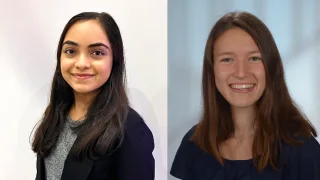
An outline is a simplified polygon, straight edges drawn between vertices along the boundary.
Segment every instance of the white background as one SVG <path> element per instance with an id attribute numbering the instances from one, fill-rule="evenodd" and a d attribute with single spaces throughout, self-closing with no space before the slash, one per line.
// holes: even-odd
<path id="1" fill-rule="evenodd" d="M 319 58 L 320 46 L 320 0 L 314 0 L 303 1 L 281 0 L 203 0 L 199 1 L 191 0 L 169 0 L 168 3 L 168 116 L 168 171 L 170 170 L 174 156 L 184 134 L 194 125 L 198 122 L 199 116 L 201 93 L 201 77 L 203 57 L 206 40 L 210 30 L 213 25 L 221 16 L 230 11 L 238 10 L 243 11 L 248 11 L 256 15 L 268 26 L 274 37 L 283 60 L 288 88 L 293 98 L 304 112 L 320 133 L 320 69 L 320 62 Z M 176 179 L 170 176 L 170 180 Z"/>
<path id="2" fill-rule="evenodd" d="M 140 0 L 91 0 L 87 1 L 71 0 L 45 1 L 35 0 L 22 1 L 12 0 L 8 1 L 0 0 L 0 75 L 1 79 L 0 98 L 0 119 L 1 123 L 0 130 L 0 180 L 30 180 L 35 178 L 36 170 L 36 160 L 29 142 L 29 136 L 36 122 L 40 119 L 47 104 L 51 81 L 56 63 L 56 53 L 59 37 L 65 24 L 74 15 L 84 11 L 104 11 L 111 14 L 118 24 L 123 35 L 127 68 L 128 83 L 131 101 L 134 107 L 142 116 L 153 132 L 155 140 L 156 180 L 167 180 L 167 73 L 167 4 L 165 0 L 160 1 Z"/>

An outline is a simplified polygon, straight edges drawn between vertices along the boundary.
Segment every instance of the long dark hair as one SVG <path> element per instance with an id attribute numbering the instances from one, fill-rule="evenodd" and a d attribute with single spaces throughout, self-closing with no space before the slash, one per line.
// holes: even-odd
<path id="1" fill-rule="evenodd" d="M 122 39 L 120 31 L 114 19 L 108 13 L 85 12 L 74 16 L 68 22 L 64 28 L 59 41 L 57 52 L 57 62 L 51 89 L 50 101 L 44 113 L 42 120 L 36 130 L 32 144 L 32 150 L 40 156 L 44 157 L 48 156 L 54 147 L 65 122 L 69 111 L 74 101 L 74 96 L 72 88 L 67 83 L 62 76 L 60 65 L 60 58 L 64 39 L 70 27 L 77 22 L 81 20 L 98 20 L 105 32 L 110 42 L 113 53 L 113 64 L 110 76 L 97 95 L 93 100 L 88 110 L 85 122 L 77 129 L 78 133 L 78 138 L 71 151 L 79 156 L 84 154 L 86 157 L 95 158 L 105 155 L 111 149 L 122 141 L 124 132 L 124 124 L 129 108 L 128 98 L 126 93 L 126 89 L 125 65 Z"/>
<path id="2" fill-rule="evenodd" d="M 259 172 L 270 163 L 273 168 L 278 169 L 278 160 L 281 150 L 281 142 L 285 142 L 291 145 L 297 145 L 302 144 L 295 137 L 296 135 L 308 137 L 313 136 L 317 137 L 317 133 L 312 125 L 297 107 L 290 96 L 285 82 L 283 64 L 277 47 L 271 33 L 264 23 L 252 14 L 245 12 L 231 12 L 222 17 L 212 28 L 206 44 L 203 63 L 202 86 L 202 94 L 203 108 L 201 120 L 196 128 L 192 139 L 203 150 L 215 156 L 220 163 L 223 164 L 223 160 L 218 151 L 218 145 L 226 140 L 234 132 L 234 127 L 228 102 L 223 97 L 217 89 L 215 82 L 214 69 L 214 55 L 213 53 L 215 42 L 223 33 L 232 28 L 240 28 L 249 33 L 257 45 L 262 55 L 266 76 L 266 87 L 264 92 L 257 104 L 258 111 L 256 119 L 258 123 L 252 149 L 255 164 Z"/>

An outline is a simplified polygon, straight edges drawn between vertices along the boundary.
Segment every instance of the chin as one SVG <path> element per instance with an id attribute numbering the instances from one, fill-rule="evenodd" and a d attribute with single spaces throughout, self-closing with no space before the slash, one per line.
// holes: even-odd
<path id="1" fill-rule="evenodd" d="M 247 108 L 252 107 L 254 106 L 256 102 L 254 101 L 238 102 L 240 101 L 228 101 L 228 102 L 230 105 L 231 106 L 235 108 Z"/>
<path id="2" fill-rule="evenodd" d="M 94 88 L 73 88 L 73 90 L 75 93 L 82 94 L 86 94 L 91 93 L 96 91 L 96 89 Z"/>
<path id="3" fill-rule="evenodd" d="M 229 104 L 234 108 L 238 108 L 241 109 L 239 108 L 243 109 L 253 107 L 253 104 Z"/>
<path id="4" fill-rule="evenodd" d="M 92 92 L 92 91 L 80 89 L 74 89 L 74 92 L 78 94 L 87 94 L 91 92 Z"/>

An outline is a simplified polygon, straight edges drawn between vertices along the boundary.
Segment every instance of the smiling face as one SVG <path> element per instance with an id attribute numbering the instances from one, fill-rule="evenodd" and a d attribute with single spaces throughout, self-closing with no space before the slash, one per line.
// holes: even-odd
<path id="1" fill-rule="evenodd" d="M 112 67 L 113 58 L 111 46 L 106 34 L 100 24 L 97 20 L 87 20 L 83 21 L 80 21 L 71 26 L 66 35 L 64 39 L 61 54 L 61 72 L 63 77 L 67 83 L 71 86 L 75 93 L 85 94 L 92 93 L 96 93 L 99 88 L 109 79 Z"/>
<path id="2" fill-rule="evenodd" d="M 264 65 L 262 61 L 262 56 L 255 42 L 249 34 L 240 28 L 232 28 L 223 33 L 216 41 L 214 47 L 214 70 L 216 86 L 218 90 L 230 105 L 237 108 L 243 108 L 253 106 L 259 100 L 263 93 L 266 85 L 266 81 Z"/>

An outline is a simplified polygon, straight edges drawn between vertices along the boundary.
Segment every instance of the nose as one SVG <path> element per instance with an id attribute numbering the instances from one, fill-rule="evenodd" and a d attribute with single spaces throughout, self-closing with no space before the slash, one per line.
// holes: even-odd
<path id="1" fill-rule="evenodd" d="M 75 64 L 75 67 L 78 69 L 82 70 L 90 68 L 91 64 L 90 66 L 90 59 L 88 58 L 84 55 L 80 55 L 77 60 Z"/>
<path id="2" fill-rule="evenodd" d="M 246 62 L 244 61 L 237 61 L 235 65 L 236 66 L 235 69 L 235 73 L 234 73 L 236 77 L 241 79 L 246 77 L 248 72 L 248 66 Z"/>

